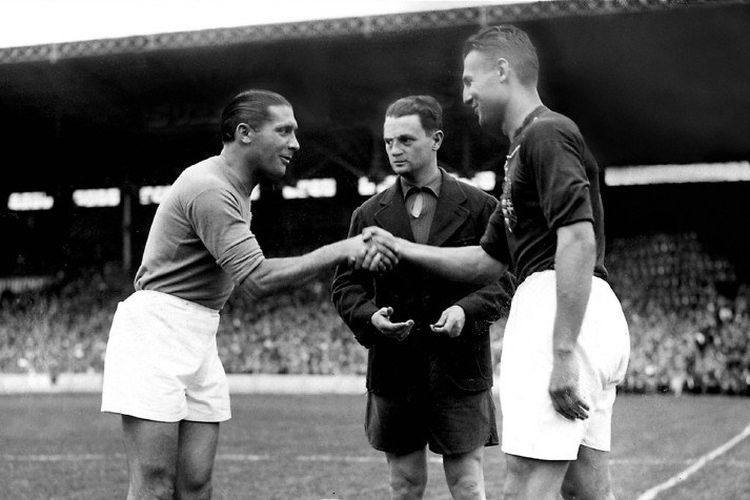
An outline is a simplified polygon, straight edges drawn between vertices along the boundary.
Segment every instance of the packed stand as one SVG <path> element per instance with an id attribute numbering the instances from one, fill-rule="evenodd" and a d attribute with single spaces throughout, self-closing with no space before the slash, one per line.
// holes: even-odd
<path id="1" fill-rule="evenodd" d="M 610 241 L 607 262 L 613 288 L 621 299 L 630 326 L 632 353 L 624 390 L 640 392 L 686 391 L 750 394 L 750 287 L 739 286 L 731 264 L 704 251 L 695 234 L 671 235 L 660 234 Z M 339 318 L 328 298 L 328 282 L 314 282 L 280 295 L 253 302 L 238 293 L 234 294 L 223 311 L 218 336 L 219 352 L 228 373 L 355 374 L 364 374 L 367 354 Z M 0 311 L 0 373 L 38 372 L 55 374 L 63 372 L 101 372 L 108 331 L 117 303 L 132 292 L 132 278 L 109 266 L 102 270 L 58 279 L 59 284 L 41 292 L 3 295 Z M 502 319 L 492 329 L 496 369 L 502 347 Z"/>
<path id="2" fill-rule="evenodd" d="M 695 234 L 670 235 L 658 234 L 613 241 L 608 251 L 607 266 L 611 275 L 610 282 L 621 299 L 631 332 L 631 357 L 625 386 L 625 390 L 641 392 L 670 391 L 678 394 L 683 391 L 740 394 L 750 394 L 750 312 L 748 305 L 750 290 L 746 285 L 738 285 L 732 266 L 725 260 L 713 257 L 704 250 Z"/>
<path id="3" fill-rule="evenodd" d="M 282 294 L 252 303 L 240 294 L 234 294 L 222 312 L 218 336 L 219 352 L 227 373 L 359 374 L 365 373 L 367 351 L 359 345 L 338 316 L 328 298 L 328 283 L 315 282 Z M 0 373 L 20 373 L 31 372 L 56 374 L 64 372 L 101 372 L 109 329 L 117 304 L 132 292 L 132 278 L 109 266 L 102 272 L 86 272 L 74 278 L 59 279 L 59 284 L 40 292 L 27 292 L 16 295 L 4 292 L 0 312 Z"/>

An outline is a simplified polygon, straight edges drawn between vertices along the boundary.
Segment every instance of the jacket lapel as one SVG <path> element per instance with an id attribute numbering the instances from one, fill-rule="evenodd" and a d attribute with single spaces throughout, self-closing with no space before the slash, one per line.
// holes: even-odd
<path id="1" fill-rule="evenodd" d="M 406 210 L 401 188 L 401 183 L 397 180 L 384 194 L 380 202 L 381 206 L 374 216 L 376 223 L 381 227 L 389 231 L 395 236 L 414 241 L 414 237 L 411 228 Z"/>
<path id="2" fill-rule="evenodd" d="M 443 181 L 440 194 L 433 219 L 427 245 L 440 246 L 461 226 L 470 215 L 470 210 L 466 207 L 467 197 L 459 181 L 441 169 L 443 176 Z"/>

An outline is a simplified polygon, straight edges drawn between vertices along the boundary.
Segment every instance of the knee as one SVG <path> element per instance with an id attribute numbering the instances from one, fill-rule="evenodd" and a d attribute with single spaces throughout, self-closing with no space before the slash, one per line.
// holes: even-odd
<path id="1" fill-rule="evenodd" d="M 461 477 L 448 486 L 454 499 L 459 500 L 480 500 L 484 499 L 484 485 L 480 478 L 472 477 Z"/>
<path id="2" fill-rule="evenodd" d="M 175 498 L 179 500 L 207 500 L 211 498 L 212 492 L 212 485 L 210 478 L 204 482 L 199 482 L 191 480 L 178 482 Z"/>
<path id="3" fill-rule="evenodd" d="M 564 500 L 616 500 L 609 484 L 582 484 L 578 481 L 573 480 L 566 478 L 563 482 L 561 489 L 561 494 Z"/>
<path id="4" fill-rule="evenodd" d="M 506 455 L 507 471 L 510 478 L 518 480 L 525 478 L 531 473 L 532 468 L 528 460 L 526 460 L 510 455 Z"/>
<path id="5" fill-rule="evenodd" d="M 578 492 L 579 490 L 574 482 L 566 478 L 563 482 L 561 489 L 561 494 L 564 500 L 578 500 Z"/>
<path id="6" fill-rule="evenodd" d="M 444 455 L 443 460 L 447 483 L 454 499 L 459 500 L 483 500 L 485 496 L 484 490 L 482 450 L 456 456 Z"/>
<path id="7" fill-rule="evenodd" d="M 182 500 L 202 500 L 211 498 L 212 491 L 211 472 L 199 474 L 192 473 L 190 474 L 179 474 L 176 483 L 176 498 Z"/>
<path id="8" fill-rule="evenodd" d="M 402 471 L 391 474 L 390 483 L 392 498 L 397 499 L 415 499 L 422 498 L 426 487 L 427 479 L 426 471 L 412 471 L 408 473 Z"/>
<path id="9" fill-rule="evenodd" d="M 507 456 L 507 473 L 503 488 L 503 500 L 513 500 L 519 498 L 521 498 L 525 489 L 525 483 L 528 472 L 528 467 L 522 462 L 510 456 Z"/>
<path id="10" fill-rule="evenodd" d="M 137 499 L 172 500 L 175 492 L 175 480 L 176 474 L 174 469 L 163 465 L 155 464 L 139 464 L 135 469 L 135 477 L 131 478 L 131 494 L 129 498 L 133 497 Z"/>

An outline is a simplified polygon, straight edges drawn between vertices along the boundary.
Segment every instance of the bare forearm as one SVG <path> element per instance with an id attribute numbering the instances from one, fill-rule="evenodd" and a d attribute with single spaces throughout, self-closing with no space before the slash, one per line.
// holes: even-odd
<path id="1" fill-rule="evenodd" d="M 586 229 L 583 233 L 575 231 L 563 237 L 558 236 L 558 246 L 556 251 L 555 264 L 557 287 L 557 305 L 553 336 L 553 344 L 555 352 L 561 354 L 568 353 L 574 350 L 583 320 L 590 293 L 596 254 L 596 246 L 591 232 L 590 237 Z"/>
<path id="2" fill-rule="evenodd" d="M 418 244 L 404 240 L 399 240 L 398 245 L 400 257 L 429 271 L 448 280 L 479 284 L 486 284 L 498 279 L 505 270 L 505 266 L 488 255 L 478 246 L 456 247 L 438 247 Z"/>
<path id="3" fill-rule="evenodd" d="M 345 262 L 348 257 L 348 245 L 351 240 L 343 240 L 317 249 L 307 254 L 297 257 L 265 259 L 241 284 L 242 290 L 256 299 L 276 293 L 284 289 L 306 283 L 333 269 L 337 264 Z"/>

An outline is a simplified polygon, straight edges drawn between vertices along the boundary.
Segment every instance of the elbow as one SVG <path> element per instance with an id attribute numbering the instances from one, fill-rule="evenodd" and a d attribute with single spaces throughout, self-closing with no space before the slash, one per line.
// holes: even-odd
<path id="1" fill-rule="evenodd" d="M 557 231 L 558 245 L 565 246 L 574 245 L 582 249 L 591 250 L 596 251 L 596 242 L 592 223 L 588 221 L 584 221 L 561 227 Z"/>
<path id="2" fill-rule="evenodd" d="M 593 257 L 595 257 L 597 250 L 596 240 L 594 235 L 593 228 L 589 229 L 591 230 L 585 232 L 585 234 L 581 235 L 579 242 L 584 253 Z"/>
<path id="3" fill-rule="evenodd" d="M 477 284 L 486 285 L 499 280 L 505 271 L 506 267 L 503 263 L 490 256 L 481 247 L 477 247 L 477 254 L 474 260 L 474 264 L 471 272 L 472 276 L 471 282 Z"/>
<path id="4" fill-rule="evenodd" d="M 252 301 L 256 301 L 265 298 L 271 294 L 270 288 L 266 286 L 258 280 L 253 279 L 252 277 L 248 277 L 241 285 L 241 289 L 245 295 L 251 299 Z"/>
<path id="5" fill-rule="evenodd" d="M 589 256 L 596 256 L 596 242 L 592 231 L 590 235 L 587 233 L 578 235 L 573 241 L 573 243 L 577 248 L 581 254 Z"/>
<path id="6" fill-rule="evenodd" d="M 264 260 L 241 282 L 239 286 L 246 295 L 253 300 L 259 300 L 273 294 L 275 290 L 272 285 L 270 269 Z"/>

